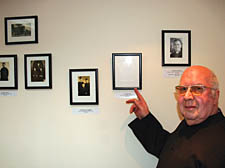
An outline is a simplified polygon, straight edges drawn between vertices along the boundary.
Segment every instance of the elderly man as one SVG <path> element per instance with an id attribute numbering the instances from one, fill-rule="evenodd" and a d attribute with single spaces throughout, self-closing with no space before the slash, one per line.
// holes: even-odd
<path id="1" fill-rule="evenodd" d="M 176 86 L 176 94 L 178 106 L 181 113 L 184 118 L 174 132 L 170 133 L 166 131 L 154 116 L 150 112 L 144 99 L 139 92 L 135 89 L 138 99 L 130 99 L 125 103 L 131 103 L 130 113 L 134 113 L 138 117 L 128 125 L 131 128 L 135 135 L 147 151 L 159 158 L 157 168 L 225 168 L 225 119 L 220 109 L 218 108 L 219 92 L 218 80 L 213 72 L 207 68 L 202 66 L 191 66 L 185 70 L 181 78 L 179 86 Z"/>
<path id="2" fill-rule="evenodd" d="M 175 39 L 170 43 L 172 44 L 171 48 L 171 52 L 170 57 L 173 58 L 181 58 L 182 56 L 182 43 L 181 39 L 177 38 Z"/>

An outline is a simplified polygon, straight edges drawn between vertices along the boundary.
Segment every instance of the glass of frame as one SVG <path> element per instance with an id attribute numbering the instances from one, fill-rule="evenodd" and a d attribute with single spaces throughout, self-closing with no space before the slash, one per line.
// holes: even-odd
<path id="1" fill-rule="evenodd" d="M 191 31 L 189 30 L 162 30 L 162 66 L 190 66 L 191 64 Z"/>
<path id="2" fill-rule="evenodd" d="M 52 87 L 52 63 L 51 54 L 47 53 L 49 54 L 25 54 L 24 57 L 25 75 L 25 88 L 28 89 L 51 89 Z"/>
<path id="3" fill-rule="evenodd" d="M 134 88 L 141 89 L 142 89 L 142 53 L 112 53 L 112 68 L 113 86 L 113 90 L 133 90 Z"/>
<path id="4" fill-rule="evenodd" d="M 38 43 L 38 16 L 22 16 L 18 17 L 6 17 L 5 20 L 5 44 L 23 44 L 34 43 Z"/>
<path id="5" fill-rule="evenodd" d="M 17 68 L 17 55 L 0 55 L 0 89 L 18 89 L 18 85 Z"/>
<path id="6" fill-rule="evenodd" d="M 96 105 L 99 103 L 98 98 L 98 69 L 70 69 L 69 72 L 70 92 L 70 104 L 73 105 Z"/>

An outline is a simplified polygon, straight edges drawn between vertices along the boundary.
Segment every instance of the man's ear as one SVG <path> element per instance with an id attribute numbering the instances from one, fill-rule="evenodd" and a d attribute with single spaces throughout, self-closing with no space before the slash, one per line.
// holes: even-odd
<path id="1" fill-rule="evenodd" d="M 213 94 L 214 102 L 214 104 L 218 104 L 220 92 L 219 90 L 215 90 Z"/>

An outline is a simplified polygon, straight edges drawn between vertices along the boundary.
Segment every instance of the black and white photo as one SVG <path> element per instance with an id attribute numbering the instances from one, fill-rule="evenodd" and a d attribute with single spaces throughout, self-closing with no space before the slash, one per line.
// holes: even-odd
<path id="1" fill-rule="evenodd" d="M 6 45 L 15 44 L 21 44 L 38 43 L 38 16 L 21 16 L 17 17 L 5 17 L 5 43 Z"/>
<path id="2" fill-rule="evenodd" d="M 17 55 L 0 55 L 0 89 L 18 89 L 18 85 L 17 70 Z"/>
<path id="3" fill-rule="evenodd" d="M 162 30 L 162 66 L 190 66 L 191 64 L 191 31 L 189 30 Z"/>
<path id="4" fill-rule="evenodd" d="M 25 54 L 24 57 L 25 75 L 25 88 L 28 89 L 51 89 L 52 87 L 52 60 L 50 52 L 45 54 Z"/>
<path id="5" fill-rule="evenodd" d="M 182 48 L 183 46 L 182 38 L 170 38 L 170 58 L 182 58 L 183 56 Z"/>

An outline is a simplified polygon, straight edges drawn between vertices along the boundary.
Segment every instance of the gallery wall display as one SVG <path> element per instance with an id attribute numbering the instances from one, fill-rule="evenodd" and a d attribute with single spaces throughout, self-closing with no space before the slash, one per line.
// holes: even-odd
<path id="1" fill-rule="evenodd" d="M 70 104 L 73 105 L 95 105 L 99 104 L 98 91 L 98 69 L 70 69 L 69 72 L 69 76 L 70 96 Z"/>
<path id="2" fill-rule="evenodd" d="M 38 43 L 38 16 L 22 16 L 18 17 L 5 17 L 5 43 L 6 45 L 15 44 L 21 44 Z"/>
<path id="3" fill-rule="evenodd" d="M 25 54 L 24 57 L 25 78 L 25 88 L 28 89 L 51 89 L 52 87 L 52 55 L 49 53 L 45 53 L 47 54 Z"/>
<path id="4" fill-rule="evenodd" d="M 17 73 L 18 75 L 17 68 L 17 55 L 0 55 L 0 89 L 18 89 L 18 80 Z"/>
<path id="5" fill-rule="evenodd" d="M 191 31 L 189 30 L 162 30 L 162 66 L 190 66 L 191 64 Z"/>
<path id="6" fill-rule="evenodd" d="M 142 53 L 112 53 L 112 70 L 113 86 L 113 90 L 133 90 L 134 88 L 141 89 L 142 89 Z"/>

